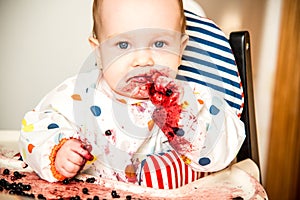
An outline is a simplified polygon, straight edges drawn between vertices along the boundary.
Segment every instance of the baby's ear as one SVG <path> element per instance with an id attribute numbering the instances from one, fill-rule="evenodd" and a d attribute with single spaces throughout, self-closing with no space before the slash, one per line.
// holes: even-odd
<path id="1" fill-rule="evenodd" d="M 91 35 L 88 39 L 90 44 L 93 49 L 97 48 L 99 45 L 99 41 L 95 38 L 92 36 Z"/>
<path id="2" fill-rule="evenodd" d="M 190 37 L 186 34 L 183 34 L 181 38 L 181 43 L 180 56 L 182 56 L 185 49 L 187 45 L 189 38 Z"/>

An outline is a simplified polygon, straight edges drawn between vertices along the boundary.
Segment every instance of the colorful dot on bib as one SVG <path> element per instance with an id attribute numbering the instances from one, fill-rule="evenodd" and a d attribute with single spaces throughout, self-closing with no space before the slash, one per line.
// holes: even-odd
<path id="1" fill-rule="evenodd" d="M 190 104 L 186 101 L 184 101 L 181 106 L 182 106 L 183 109 L 186 109 L 189 105 Z"/>
<path id="2" fill-rule="evenodd" d="M 212 105 L 211 106 L 209 110 L 212 115 L 217 115 L 220 111 L 216 106 Z"/>
<path id="3" fill-rule="evenodd" d="M 149 120 L 147 124 L 148 124 L 148 129 L 150 132 L 153 128 L 155 124 L 154 120 Z"/>
<path id="4" fill-rule="evenodd" d="M 200 99 L 196 100 L 198 101 L 198 103 L 202 105 L 203 103 L 204 105 L 204 101 Z"/>
<path id="5" fill-rule="evenodd" d="M 78 94 L 74 94 L 70 97 L 74 100 L 77 101 L 81 101 L 82 99 L 80 95 Z"/>
<path id="6" fill-rule="evenodd" d="M 33 124 L 29 124 L 29 126 L 24 118 L 22 121 L 23 128 L 22 129 L 23 132 L 32 132 L 34 129 L 34 125 Z"/>
<path id="7" fill-rule="evenodd" d="M 200 158 L 198 162 L 201 166 L 205 166 L 211 163 L 211 160 L 210 159 L 206 157 L 201 157 L 203 158 Z"/>
<path id="8" fill-rule="evenodd" d="M 181 155 L 181 158 L 186 165 L 192 164 L 191 163 L 191 159 L 184 155 Z"/>
<path id="9" fill-rule="evenodd" d="M 59 127 L 56 123 L 53 123 L 49 124 L 47 128 L 50 130 L 51 129 L 59 128 Z"/>
<path id="10" fill-rule="evenodd" d="M 90 109 L 93 115 L 96 117 L 100 116 L 101 112 L 101 111 L 100 107 L 96 106 L 91 106 Z"/>
<path id="11" fill-rule="evenodd" d="M 33 150 L 35 146 L 33 144 L 29 144 L 27 148 L 29 153 L 32 153 L 32 149 Z"/>

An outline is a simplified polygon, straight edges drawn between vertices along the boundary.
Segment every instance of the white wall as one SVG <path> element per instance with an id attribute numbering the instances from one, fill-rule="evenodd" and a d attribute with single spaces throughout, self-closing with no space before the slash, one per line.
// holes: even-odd
<path id="1" fill-rule="evenodd" d="M 92 17 L 91 12 L 92 0 L 53 0 L 49 1 L 33 0 L 8 0 L 4 1 L 0 0 L 0 7 L 0 98 L 0 129 L 19 129 L 24 114 L 35 107 L 35 106 L 45 94 L 61 82 L 67 77 L 71 76 L 77 73 L 85 59 L 89 54 L 91 50 L 87 39 L 90 34 L 92 27 Z"/>
<path id="2" fill-rule="evenodd" d="M 0 2 L 0 98 L 0 129 L 19 129 L 23 114 L 34 107 L 46 93 L 66 78 L 77 73 L 85 59 L 89 54 L 91 50 L 88 44 L 87 39 L 91 31 L 92 25 L 91 9 L 93 0 L 53 0 L 49 1 L 33 0 L 22 1 L 18 0 L 8 0 Z M 280 17 L 281 0 L 196 0 L 203 8 L 207 16 L 215 21 L 227 35 L 233 30 L 248 30 L 251 36 L 252 56 L 256 102 L 257 121 L 259 137 L 260 154 L 263 176 L 265 172 L 268 143 L 269 122 L 271 113 L 273 87 L 276 62 L 278 32 Z"/>

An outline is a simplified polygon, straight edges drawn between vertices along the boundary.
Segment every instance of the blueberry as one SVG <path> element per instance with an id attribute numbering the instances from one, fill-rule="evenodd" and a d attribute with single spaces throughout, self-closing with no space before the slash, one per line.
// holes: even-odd
<path id="1" fill-rule="evenodd" d="M 112 190 L 111 192 L 111 196 L 114 198 L 120 198 L 120 194 L 119 196 L 115 190 Z"/>
<path id="2" fill-rule="evenodd" d="M 10 185 L 12 190 L 14 190 L 18 187 L 16 183 L 13 183 Z"/>
<path id="3" fill-rule="evenodd" d="M 11 195 L 15 195 L 17 193 L 13 190 L 10 190 L 9 193 Z"/>
<path id="4" fill-rule="evenodd" d="M 88 189 L 87 188 L 83 188 L 82 190 L 83 194 L 88 194 Z"/>
<path id="5" fill-rule="evenodd" d="M 27 191 L 31 190 L 31 185 L 23 185 L 23 190 Z"/>
<path id="6" fill-rule="evenodd" d="M 77 178 L 73 178 L 72 180 L 74 180 L 76 182 L 82 182 L 84 181 Z"/>
<path id="7" fill-rule="evenodd" d="M 168 97 L 172 95 L 173 93 L 174 92 L 170 89 L 167 89 L 165 94 L 167 95 L 165 96 L 169 96 Z"/>
<path id="8" fill-rule="evenodd" d="M 34 200 L 35 196 L 32 192 L 31 194 L 28 194 L 28 197 L 33 198 Z"/>
<path id="9" fill-rule="evenodd" d="M 89 177 L 91 178 L 87 178 L 86 181 L 88 183 L 93 183 L 97 180 L 93 177 Z"/>
<path id="10" fill-rule="evenodd" d="M 110 136 L 112 134 L 110 130 L 106 130 L 105 133 L 106 136 Z"/>
<path id="11" fill-rule="evenodd" d="M 94 200 L 99 200 L 99 197 L 98 196 L 94 196 L 93 199 Z"/>
<path id="12" fill-rule="evenodd" d="M 0 182 L 0 186 L 5 187 L 8 183 L 5 179 L 1 179 Z"/>
<path id="13" fill-rule="evenodd" d="M 17 179 L 22 178 L 22 176 L 18 171 L 14 171 L 13 175 L 14 173 L 14 175 Z"/>
<path id="14" fill-rule="evenodd" d="M 4 169 L 3 174 L 5 175 L 9 175 L 10 173 L 9 169 Z"/>
<path id="15" fill-rule="evenodd" d="M 42 195 L 44 194 L 38 194 L 37 198 L 40 199 L 41 199 L 45 200 L 46 198 Z"/>
<path id="16" fill-rule="evenodd" d="M 0 192 L 2 192 L 4 190 L 2 186 L 0 186 Z"/>
<path id="17" fill-rule="evenodd" d="M 131 200 L 132 199 L 131 195 L 127 195 L 126 198 L 126 200 Z"/>
<path id="18" fill-rule="evenodd" d="M 75 197 L 71 197 L 70 200 L 80 200 L 81 199 L 80 196 L 76 195 Z"/>
<path id="19" fill-rule="evenodd" d="M 185 133 L 183 129 L 176 127 L 174 127 L 172 128 L 175 134 L 180 137 L 184 135 Z"/>
<path id="20" fill-rule="evenodd" d="M 18 183 L 17 186 L 18 188 L 22 188 L 23 190 L 24 185 L 22 183 Z"/>
<path id="21" fill-rule="evenodd" d="M 70 180 L 67 178 L 63 180 L 62 183 L 66 185 L 70 183 Z"/>
<path id="22" fill-rule="evenodd" d="M 117 194 L 116 190 L 112 190 L 111 193 L 112 196 L 115 196 Z"/>
<path id="23" fill-rule="evenodd" d="M 3 187 L 7 190 L 11 190 L 11 185 L 8 183 Z"/>

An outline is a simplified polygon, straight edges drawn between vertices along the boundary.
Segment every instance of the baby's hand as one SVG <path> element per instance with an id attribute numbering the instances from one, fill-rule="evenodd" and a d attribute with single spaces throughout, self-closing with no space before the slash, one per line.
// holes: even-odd
<path id="1" fill-rule="evenodd" d="M 55 165 L 56 169 L 59 173 L 67 178 L 70 178 L 75 176 L 82 168 L 85 164 L 87 160 L 91 160 L 94 158 L 93 157 L 90 152 L 85 149 L 84 146 L 81 141 L 80 141 L 76 139 L 70 139 L 62 145 L 62 146 L 57 152 L 57 154 L 55 160 Z"/>

